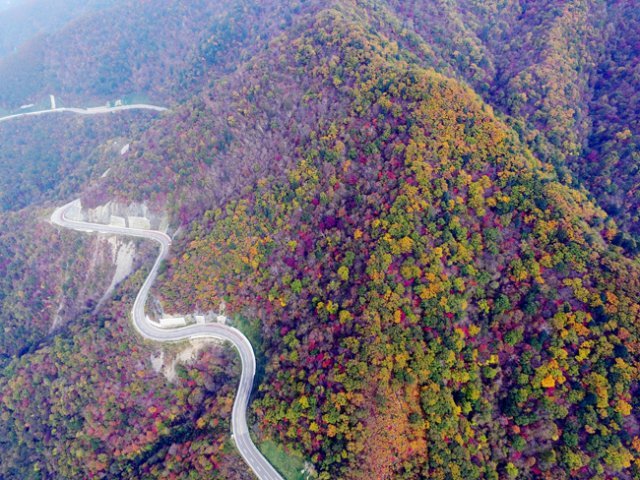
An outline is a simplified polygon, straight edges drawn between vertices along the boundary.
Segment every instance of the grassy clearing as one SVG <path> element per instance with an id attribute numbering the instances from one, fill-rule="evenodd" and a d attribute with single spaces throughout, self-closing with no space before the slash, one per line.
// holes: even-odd
<path id="1" fill-rule="evenodd" d="M 304 468 L 304 458 L 298 454 L 292 452 L 288 453 L 279 445 L 271 441 L 266 441 L 260 444 L 259 449 L 269 461 L 283 476 L 287 480 L 307 480 L 309 477 L 301 473 Z"/>

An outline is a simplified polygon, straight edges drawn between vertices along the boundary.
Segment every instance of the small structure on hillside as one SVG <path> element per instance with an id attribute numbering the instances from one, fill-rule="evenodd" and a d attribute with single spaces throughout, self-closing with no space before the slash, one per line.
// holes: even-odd
<path id="1" fill-rule="evenodd" d="M 133 216 L 129 216 L 128 219 L 130 228 L 137 229 L 147 230 L 151 229 L 151 224 L 150 220 L 144 217 Z"/>
<path id="2" fill-rule="evenodd" d="M 186 326 L 186 319 L 183 317 L 165 317 L 159 319 L 159 326 L 162 328 L 175 328 L 182 327 Z"/>
<path id="3" fill-rule="evenodd" d="M 122 227 L 124 228 L 127 227 L 127 223 L 125 218 L 120 216 L 112 215 L 111 214 L 109 224 L 113 226 Z"/>

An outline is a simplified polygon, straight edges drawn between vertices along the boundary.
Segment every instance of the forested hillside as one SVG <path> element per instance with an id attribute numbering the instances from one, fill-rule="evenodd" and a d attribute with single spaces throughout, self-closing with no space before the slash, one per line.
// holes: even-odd
<path id="1" fill-rule="evenodd" d="M 159 348 L 141 342 L 131 330 L 127 312 L 143 276 L 142 270 L 106 305 L 98 319 L 87 314 L 78 316 L 72 325 L 31 353 L 15 359 L 0 377 L 0 443 L 3 453 L 0 469 L 0 477 L 17 479 L 70 478 L 176 478 L 249 479 L 245 465 L 233 448 L 228 436 L 230 415 L 238 369 L 236 357 L 224 348 L 209 346 L 194 364 L 187 367 L 179 365 L 173 367 L 173 378 L 152 368 L 152 358 L 167 358 L 168 365 L 177 352 L 169 350 L 160 355 Z"/>
<path id="2" fill-rule="evenodd" d="M 60 31 L 36 39 L 21 49 L 18 53 L 0 61 L 0 75 L 3 79 L 0 95 L 0 106 L 14 108 L 24 103 L 32 103 L 51 93 L 58 95 L 74 104 L 79 101 L 111 100 L 121 95 L 144 92 L 154 98 L 169 101 L 172 95 L 171 86 L 177 83 L 181 73 L 198 55 L 197 46 L 204 41 L 207 30 L 221 9 L 216 2 L 197 1 L 187 4 L 177 1 L 153 1 L 149 2 L 124 2 L 103 12 L 88 16 L 81 22 L 73 22 Z"/>
<path id="3" fill-rule="evenodd" d="M 110 7 L 118 3 L 118 0 L 25 0 L 21 1 L 10 1 L 0 2 L 0 41 L 0 58 L 13 53 L 26 43 L 32 40 L 39 35 L 53 33 L 75 19 Z"/>
<path id="4" fill-rule="evenodd" d="M 566 183 L 585 186 L 607 212 L 620 221 L 625 229 L 637 234 L 639 226 L 638 209 L 638 159 L 635 153 L 638 135 L 638 59 L 639 11 L 634 1 L 605 2 L 596 0 L 477 2 L 473 1 L 435 2 L 415 1 L 389 2 L 403 20 L 405 27 L 412 27 L 430 47 L 426 60 L 437 68 L 455 75 L 470 83 L 483 98 L 508 116 L 508 121 L 538 157 L 555 165 Z"/>
<path id="5" fill-rule="evenodd" d="M 53 118 L 45 116 L 19 119 L 0 124 L 0 211 L 16 210 L 54 198 L 63 198 L 78 191 L 90 176 L 99 177 L 107 170 L 112 160 L 120 155 L 121 149 L 131 137 L 142 131 L 156 118 L 157 113 L 124 112 L 116 116 L 79 117 L 71 114 L 59 114 Z"/>
<path id="6" fill-rule="evenodd" d="M 188 5 L 178 0 L 131 1 L 119 2 L 111 8 L 85 17 L 82 22 L 72 22 L 60 31 L 35 39 L 15 54 L 0 60 L 0 108 L 13 109 L 23 104 L 40 101 L 44 96 L 54 93 L 70 104 L 110 101 L 126 95 L 139 94 L 167 104 L 189 99 L 207 79 L 217 79 L 238 67 L 240 61 L 265 45 L 264 40 L 288 25 L 292 6 L 275 4 L 263 5 L 245 0 L 235 0 L 231 2 L 191 1 Z"/>
<path id="7" fill-rule="evenodd" d="M 84 124 L 68 119 L 59 131 L 39 118 L 33 127 L 52 140 L 48 160 L 37 163 L 43 148 L 23 140 L 20 123 L 5 131 L 7 145 L 31 159 L 32 169 L 5 162 L 23 181 L 5 197 L 24 210 L 0 216 L 0 259 L 4 368 L 0 376 L 0 441 L 7 454 L 0 462 L 0 476 L 15 478 L 250 478 L 228 435 L 230 409 L 239 366 L 233 351 L 210 349 L 171 378 L 151 360 L 163 348 L 140 341 L 130 328 L 128 312 L 154 254 L 150 246 L 138 245 L 134 273 L 96 313 L 91 292 L 103 293 L 98 267 L 87 270 L 100 242 L 46 225 L 42 204 L 55 206 L 78 195 L 90 209 L 108 202 L 143 203 L 169 215 L 175 238 L 153 295 L 166 311 L 178 314 L 216 310 L 224 301 L 230 320 L 252 338 L 261 371 L 251 407 L 256 442 L 273 441 L 320 479 L 630 479 L 640 477 L 639 377 L 640 267 L 637 244 L 639 187 L 638 12 L 631 1 L 564 0 L 560 2 L 394 0 L 235 2 L 143 2 L 125 19 L 114 14 L 97 37 L 94 16 L 53 37 L 53 44 L 77 38 L 68 66 L 51 62 L 32 84 L 21 82 L 51 50 L 34 42 L 31 61 L 0 89 L 0 101 L 10 104 L 59 88 L 72 98 L 94 98 L 138 92 L 171 102 L 171 111 L 156 118 L 107 118 Z M 63 330 L 46 333 L 60 297 L 71 298 Z M 32 172 L 49 170 L 51 182 L 38 185 Z M 106 76 L 82 60 L 89 55 L 105 68 Z M 117 152 L 123 141 L 132 145 L 124 157 Z M 19 57 L 0 65 L 6 73 Z M 60 183 L 54 171 L 72 176 Z"/>
<path id="8" fill-rule="evenodd" d="M 511 132 L 470 92 L 436 74 L 396 60 L 396 46 L 366 30 L 352 14 L 328 10 L 300 37 L 283 37 L 278 55 L 291 60 L 283 69 L 305 73 L 296 79 L 305 94 L 296 97 L 288 87 L 297 131 L 307 128 L 310 134 L 293 147 L 299 160 L 291 166 L 274 151 L 269 157 L 279 161 L 244 194 L 205 214 L 184 244 L 187 255 L 177 256 L 163 289 L 164 298 L 179 311 L 210 307 L 224 297 L 235 310 L 260 319 L 270 360 L 257 411 L 265 427 L 284 442 L 301 443 L 304 450 L 331 478 L 447 478 L 487 478 L 510 475 L 590 478 L 599 469 L 613 473 L 627 470 L 633 455 L 632 398 L 638 369 L 625 340 L 635 336 L 638 313 L 638 266 L 619 256 L 603 237 L 605 214 L 580 194 L 558 183 L 551 167 L 538 163 Z M 236 109 L 244 112 L 261 103 L 259 95 L 240 97 Z M 305 98 L 327 97 L 332 108 L 313 108 Z M 248 117 L 231 133 L 237 135 L 254 122 Z M 275 65 L 265 61 L 254 67 L 261 70 L 273 72 Z M 269 99 L 268 85 L 258 84 L 260 93 Z"/>

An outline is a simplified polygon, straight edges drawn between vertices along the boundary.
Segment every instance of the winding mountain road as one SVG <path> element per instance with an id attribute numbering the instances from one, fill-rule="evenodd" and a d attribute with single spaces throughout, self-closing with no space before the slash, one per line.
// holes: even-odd
<path id="1" fill-rule="evenodd" d="M 174 342 L 199 338 L 223 340 L 231 343 L 239 353 L 242 366 L 242 372 L 232 411 L 232 435 L 239 451 L 245 461 L 260 480 L 284 480 L 259 451 L 250 438 L 246 416 L 246 412 L 256 370 L 256 361 L 253 349 L 248 339 L 238 329 L 218 323 L 201 324 L 172 329 L 161 328 L 145 315 L 145 305 L 152 285 L 156 279 L 161 262 L 166 258 L 171 244 L 171 238 L 163 232 L 91 223 L 67 219 L 65 215 L 69 209 L 78 205 L 78 200 L 59 208 L 52 214 L 51 222 L 61 227 L 87 233 L 96 232 L 106 234 L 136 237 L 152 240 L 160 244 L 160 253 L 137 296 L 132 311 L 133 325 L 138 333 L 147 339 L 159 342 Z"/>
<path id="2" fill-rule="evenodd" d="M 151 110 L 159 112 L 167 111 L 168 108 L 145 104 L 132 104 L 113 107 L 99 106 L 101 107 L 93 107 L 84 109 L 80 108 L 66 107 L 30 112 L 15 114 L 3 117 L 0 118 L 0 123 L 19 118 L 31 116 L 37 116 L 55 113 L 72 113 L 80 115 L 94 115 L 112 113 L 129 110 Z"/>

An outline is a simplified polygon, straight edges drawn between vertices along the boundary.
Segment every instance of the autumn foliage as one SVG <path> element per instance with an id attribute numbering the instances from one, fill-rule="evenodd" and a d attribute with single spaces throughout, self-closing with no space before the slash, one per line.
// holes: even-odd
<path id="1" fill-rule="evenodd" d="M 176 237 L 154 293 L 168 312 L 216 311 L 224 300 L 229 317 L 250 335 L 258 353 L 260 374 L 250 409 L 257 439 L 268 438 L 308 459 L 322 479 L 547 479 L 636 478 L 640 474 L 639 375 L 640 268 L 637 257 L 635 204 L 637 113 L 635 104 L 636 12 L 625 2 L 525 2 L 337 1 L 229 3 L 224 21 L 213 26 L 173 87 L 188 99 L 132 139 L 129 156 L 113 162 L 109 176 L 93 180 L 82 192 L 84 204 L 143 202 L 169 212 Z M 235 364 L 229 351 L 206 357 L 209 366 L 184 371 L 176 385 L 165 385 L 144 361 L 150 347 L 132 340 L 125 318 L 142 269 L 98 316 L 104 322 L 97 331 L 75 325 L 70 340 L 57 337 L 21 359 L 14 357 L 0 382 L 0 426 L 12 458 L 29 458 L 48 469 L 72 476 L 110 475 L 188 478 L 187 469 L 202 475 L 238 475 L 238 461 L 225 440 Z M 16 281 L 2 290 L 15 292 L 30 281 L 15 274 L 19 263 L 5 262 Z M 58 381 L 72 401 L 70 407 L 56 399 Z M 154 78 L 149 88 L 166 93 L 164 80 Z M 605 25 L 617 25 L 628 34 L 617 36 Z M 0 475 L 19 471 L 10 461 Z M 60 445 L 68 446 L 70 455 L 57 454 Z"/>

